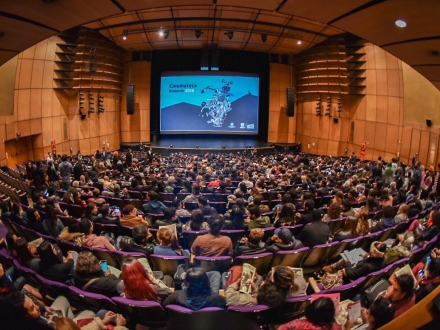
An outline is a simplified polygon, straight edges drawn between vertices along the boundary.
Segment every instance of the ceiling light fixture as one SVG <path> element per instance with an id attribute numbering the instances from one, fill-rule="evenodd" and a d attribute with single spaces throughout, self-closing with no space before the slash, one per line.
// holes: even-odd
<path id="1" fill-rule="evenodd" d="M 169 37 L 169 30 L 164 30 L 163 33 L 163 38 L 166 39 Z"/>
<path id="2" fill-rule="evenodd" d="M 200 29 L 196 29 L 195 31 L 195 35 L 198 40 L 203 33 Z"/>
<path id="3" fill-rule="evenodd" d="M 230 30 L 224 34 L 228 36 L 229 40 L 232 40 L 234 35 L 234 31 Z"/>
<path id="4" fill-rule="evenodd" d="M 395 22 L 396 26 L 401 27 L 399 28 L 403 28 L 407 26 L 407 23 L 405 21 L 401 20 L 396 20 Z"/>
<path id="5" fill-rule="evenodd" d="M 124 30 L 122 35 L 122 39 L 125 40 L 127 39 L 127 33 L 128 35 L 127 30 Z"/>
<path id="6" fill-rule="evenodd" d="M 300 41 L 299 39 L 297 42 L 298 45 L 301 45 L 302 43 L 301 39 Z"/>
<path id="7" fill-rule="evenodd" d="M 267 34 L 261 34 L 261 39 L 264 44 L 267 40 Z"/>
<path id="8" fill-rule="evenodd" d="M 163 31 L 162 26 L 159 31 L 159 36 L 163 37 L 164 35 L 164 29 Z"/>

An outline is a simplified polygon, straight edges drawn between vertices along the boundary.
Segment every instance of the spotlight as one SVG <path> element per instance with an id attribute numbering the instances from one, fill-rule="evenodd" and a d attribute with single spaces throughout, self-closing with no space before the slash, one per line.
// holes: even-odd
<path id="1" fill-rule="evenodd" d="M 164 30 L 163 33 L 163 38 L 166 39 L 169 37 L 169 30 Z"/>
<path id="2" fill-rule="evenodd" d="M 396 20 L 395 22 L 396 26 L 401 27 L 399 28 L 403 28 L 407 26 L 407 23 L 405 21 L 401 20 Z"/>
<path id="3" fill-rule="evenodd" d="M 159 36 L 163 37 L 164 36 L 164 32 L 161 26 L 159 33 Z"/>
<path id="4" fill-rule="evenodd" d="M 302 43 L 301 39 L 300 41 L 299 39 L 297 42 L 298 45 L 301 45 Z"/>
<path id="5" fill-rule="evenodd" d="M 170 145 L 169 148 L 174 148 L 174 145 Z"/>
<path id="6" fill-rule="evenodd" d="M 195 147 L 196 149 L 200 148 L 199 145 L 196 145 Z"/>
<path id="7" fill-rule="evenodd" d="M 195 35 L 198 40 L 203 33 L 200 29 L 196 29 L 195 31 Z"/>
<path id="8" fill-rule="evenodd" d="M 223 146 L 220 148 L 225 149 L 226 149 L 226 146 Z"/>
<path id="9" fill-rule="evenodd" d="M 261 39 L 264 44 L 267 40 L 267 34 L 261 34 Z"/>
<path id="10" fill-rule="evenodd" d="M 232 40 L 234 35 L 234 31 L 230 30 L 224 34 L 228 36 L 229 40 Z"/>
<path id="11" fill-rule="evenodd" d="M 127 39 L 127 33 L 128 35 L 127 30 L 124 30 L 122 35 L 122 39 L 125 40 Z"/>

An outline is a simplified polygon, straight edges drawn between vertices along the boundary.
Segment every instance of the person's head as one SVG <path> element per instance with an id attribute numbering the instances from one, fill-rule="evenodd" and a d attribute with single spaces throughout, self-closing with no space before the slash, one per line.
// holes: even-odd
<path id="1" fill-rule="evenodd" d="M 255 228 L 250 231 L 248 240 L 249 240 L 250 243 L 254 245 L 258 245 L 262 240 L 264 236 L 264 231 L 260 228 Z"/>
<path id="2" fill-rule="evenodd" d="M 287 228 L 286 228 L 281 227 L 276 229 L 274 234 L 273 239 L 274 241 L 281 244 L 286 245 L 292 244 L 293 238 L 293 236 L 290 230 Z"/>
<path id="3" fill-rule="evenodd" d="M 20 262 L 20 263 L 25 265 L 31 260 L 34 258 L 34 252 L 36 252 L 36 249 L 33 251 L 25 238 L 18 238 L 15 243 L 15 250 L 17 254 L 17 257 Z"/>
<path id="4" fill-rule="evenodd" d="M 211 290 L 208 277 L 206 273 L 202 268 L 195 267 L 188 269 L 184 282 L 187 288 L 187 294 L 188 298 L 205 297 L 210 296 Z"/>
<path id="5" fill-rule="evenodd" d="M 193 186 L 192 187 L 192 194 L 195 195 L 200 195 L 200 187 L 199 185 L 195 185 Z"/>
<path id="6" fill-rule="evenodd" d="M 395 278 L 395 282 L 393 284 L 393 292 L 390 298 L 393 302 L 396 302 L 404 300 L 409 299 L 413 296 L 414 292 L 414 277 L 411 275 L 407 274 L 403 274 Z"/>
<path id="7" fill-rule="evenodd" d="M 63 255 L 61 251 L 57 245 L 56 244 L 52 245 L 49 241 L 45 240 L 38 246 L 37 250 L 41 260 L 43 264 L 50 265 L 62 263 L 63 263 Z"/>
<path id="8" fill-rule="evenodd" d="M 177 217 L 176 208 L 174 207 L 168 207 L 163 210 L 164 215 L 165 219 L 169 221 L 173 221 L 177 219 Z"/>
<path id="9" fill-rule="evenodd" d="M 81 233 L 82 233 L 87 236 L 88 235 L 92 234 L 93 230 L 93 222 L 89 220 L 90 219 L 83 217 L 80 221 L 80 229 Z"/>
<path id="10" fill-rule="evenodd" d="M 344 199 L 341 203 L 341 210 L 344 212 L 346 212 L 350 210 L 351 208 L 351 201 L 348 199 Z"/>
<path id="11" fill-rule="evenodd" d="M 337 202 L 341 203 L 344 197 L 344 195 L 342 191 L 338 190 L 335 195 L 335 198 L 334 198 Z"/>
<path id="12" fill-rule="evenodd" d="M 408 205 L 404 204 L 401 204 L 399 207 L 397 214 L 407 214 L 407 213 L 409 209 Z"/>
<path id="13" fill-rule="evenodd" d="M 382 210 L 383 216 L 383 218 L 393 218 L 395 213 L 394 208 L 391 206 L 385 206 L 385 208 L 384 206 Z"/>
<path id="14" fill-rule="evenodd" d="M 204 215 L 202 210 L 200 209 L 194 209 L 191 213 L 191 229 L 194 230 L 200 230 L 201 228 L 201 226 L 204 221 Z"/>
<path id="15" fill-rule="evenodd" d="M 310 211 L 314 209 L 315 205 L 314 201 L 311 199 L 307 199 L 306 201 L 305 199 L 304 205 L 304 209 Z"/>
<path id="16" fill-rule="evenodd" d="M 331 219 L 337 219 L 340 217 L 341 211 L 341 204 L 337 202 L 332 202 L 329 207 L 327 212 L 327 216 Z"/>
<path id="17" fill-rule="evenodd" d="M 276 307 L 282 304 L 285 300 L 287 296 L 288 291 L 276 285 L 273 282 L 269 281 L 263 285 L 259 288 L 257 296 L 257 300 L 258 304 L 265 305 L 272 307 Z"/>
<path id="18" fill-rule="evenodd" d="M 157 194 L 154 190 L 150 190 L 148 193 L 147 198 L 149 201 L 158 200 L 159 196 L 158 193 Z"/>
<path id="19" fill-rule="evenodd" d="M 427 277 L 430 279 L 436 279 L 440 277 L 440 258 L 433 258 L 427 267 Z"/>
<path id="20" fill-rule="evenodd" d="M 276 266 L 272 275 L 272 280 L 275 285 L 287 291 L 288 292 L 297 290 L 297 288 L 294 282 L 294 273 L 292 269 L 288 267 L 284 266 Z"/>
<path id="21" fill-rule="evenodd" d="M 140 244 L 146 241 L 148 233 L 148 229 L 146 225 L 138 225 L 134 227 L 133 226 L 132 232 L 133 240 L 136 244 Z"/>
<path id="22" fill-rule="evenodd" d="M 94 198 L 98 198 L 100 193 L 100 190 L 98 188 L 94 188 L 92 191 L 92 194 Z"/>
<path id="23" fill-rule="evenodd" d="M 122 210 L 122 214 L 125 216 L 135 212 L 135 208 L 134 205 L 130 204 L 128 204 L 124 206 Z"/>
<path id="24" fill-rule="evenodd" d="M 357 227 L 358 223 L 358 219 L 357 218 L 353 216 L 349 216 L 345 221 L 345 223 L 341 231 L 346 231 L 351 233 L 352 237 L 354 237 L 358 236 Z"/>
<path id="25" fill-rule="evenodd" d="M 330 298 L 322 297 L 312 302 L 310 305 L 306 307 L 305 312 L 305 316 L 307 320 L 316 326 L 325 327 L 331 328 L 334 321 L 335 313 L 335 307 L 333 302 Z"/>
<path id="26" fill-rule="evenodd" d="M 198 202 L 200 206 L 204 206 L 208 205 L 208 200 L 206 196 L 201 196 L 200 198 L 199 196 Z"/>
<path id="27" fill-rule="evenodd" d="M 258 196 L 256 197 L 254 197 L 253 202 L 254 205 L 260 206 L 262 202 L 262 198 Z"/>
<path id="28" fill-rule="evenodd" d="M 281 210 L 279 218 L 288 218 L 293 219 L 295 214 L 295 208 L 293 204 L 291 203 L 286 203 L 285 205 L 284 203 L 282 210 Z"/>
<path id="29" fill-rule="evenodd" d="M 379 297 L 371 304 L 370 308 L 366 311 L 366 316 L 368 324 L 371 325 L 374 330 L 380 328 L 392 320 L 392 315 L 389 308 L 389 301 L 383 297 Z"/>
<path id="30" fill-rule="evenodd" d="M 39 307 L 34 303 L 32 299 L 27 296 L 27 295 L 20 291 L 15 291 L 15 290 L 9 293 L 8 302 L 10 307 L 15 311 L 20 311 L 28 318 L 37 319 L 41 316 L 41 312 Z"/>
<path id="31" fill-rule="evenodd" d="M 67 154 L 64 154 L 61 156 L 61 160 L 64 162 L 68 160 Z"/>
<path id="32" fill-rule="evenodd" d="M 151 284 L 150 278 L 145 269 L 139 261 L 133 258 L 128 258 L 123 262 L 121 269 L 121 275 L 124 282 L 124 289 L 125 297 L 129 299 L 140 300 L 157 300 L 157 295 Z"/>
<path id="33" fill-rule="evenodd" d="M 234 205 L 230 213 L 230 220 L 232 223 L 241 224 L 243 223 L 244 217 L 243 212 L 239 206 Z"/>
<path id="34" fill-rule="evenodd" d="M 172 206 L 176 208 L 177 210 L 182 208 L 182 203 L 180 199 L 179 198 L 175 198 L 172 202 Z"/>
<path id="35" fill-rule="evenodd" d="M 87 251 L 83 251 L 79 253 L 75 268 L 75 275 L 79 277 L 85 278 L 102 277 L 102 270 L 98 259 L 91 252 Z"/>
<path id="36" fill-rule="evenodd" d="M 67 220 L 67 225 L 69 233 L 79 233 L 81 232 L 79 222 L 73 217 L 68 217 Z"/>
<path id="37" fill-rule="evenodd" d="M 160 228 L 157 233 L 157 237 L 161 245 L 167 246 L 171 246 L 173 236 L 171 231 L 167 228 Z"/>
<path id="38" fill-rule="evenodd" d="M 98 208 L 95 203 L 91 202 L 89 203 L 88 203 L 86 207 L 85 214 L 86 217 L 90 217 L 90 216 L 98 214 Z"/>
<path id="39" fill-rule="evenodd" d="M 36 209 L 32 208 L 28 208 L 28 210 L 26 212 L 27 218 L 29 223 L 39 222 L 41 221 L 41 217 L 39 213 Z"/>
<path id="40" fill-rule="evenodd" d="M 253 206 L 248 207 L 248 210 L 250 214 L 250 218 L 254 220 L 260 218 L 261 214 L 260 208 L 256 205 L 251 205 Z"/>
<path id="41" fill-rule="evenodd" d="M 247 187 L 246 183 L 242 182 L 241 182 L 238 187 L 240 191 L 244 192 L 242 193 L 247 193 Z"/>
<path id="42" fill-rule="evenodd" d="M 224 219 L 222 215 L 216 214 L 212 216 L 211 217 L 210 230 L 210 234 L 216 236 L 220 234 L 220 232 L 224 225 Z"/>

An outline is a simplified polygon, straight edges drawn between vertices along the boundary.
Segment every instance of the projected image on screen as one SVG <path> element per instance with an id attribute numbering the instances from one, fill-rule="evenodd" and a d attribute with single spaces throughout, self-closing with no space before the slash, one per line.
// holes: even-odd
<path id="1" fill-rule="evenodd" d="M 211 133 L 235 133 L 258 134 L 258 101 L 259 81 L 258 76 L 226 74 L 218 73 L 213 74 L 178 74 L 166 73 L 161 76 L 160 115 L 161 132 L 172 133 L 192 132 Z"/>

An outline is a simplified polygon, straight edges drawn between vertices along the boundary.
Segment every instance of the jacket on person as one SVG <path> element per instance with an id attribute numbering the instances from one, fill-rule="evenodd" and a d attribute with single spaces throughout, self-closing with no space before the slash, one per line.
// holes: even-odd
<path id="1" fill-rule="evenodd" d="M 394 218 L 382 218 L 376 225 L 376 226 L 371 229 L 371 233 L 372 233 L 385 230 L 385 229 L 393 227 L 395 225 L 395 221 Z"/>
<path id="2" fill-rule="evenodd" d="M 73 279 L 74 284 L 77 288 L 82 289 L 90 280 L 97 279 L 87 287 L 84 291 L 94 293 L 101 294 L 109 298 L 119 296 L 121 292 L 118 291 L 118 284 L 122 281 L 114 275 L 112 274 L 106 276 L 103 275 L 94 277 L 81 277 L 76 275 L 75 272 Z"/>
<path id="3" fill-rule="evenodd" d="M 180 290 L 174 292 L 163 301 L 163 307 L 168 305 L 173 304 L 179 305 L 193 310 L 199 310 L 203 308 L 211 307 L 226 308 L 226 301 L 225 297 L 223 297 L 215 293 L 212 293 L 208 296 L 201 296 L 194 298 L 190 299 L 187 294 L 187 290 Z"/>
<path id="4" fill-rule="evenodd" d="M 329 226 L 325 223 L 321 221 L 315 221 L 309 225 L 306 225 L 297 236 L 297 239 L 301 241 L 305 247 L 309 247 L 311 248 L 315 246 L 315 245 L 326 244 L 329 236 Z"/>
<path id="5" fill-rule="evenodd" d="M 161 201 L 157 200 L 152 200 L 142 205 L 145 212 L 146 213 L 159 214 L 163 214 L 163 211 L 166 207 Z"/>
<path id="6" fill-rule="evenodd" d="M 94 234 L 89 234 L 91 235 L 84 236 L 83 239 L 83 244 L 87 246 L 98 248 L 106 249 L 112 252 L 113 250 L 114 252 L 115 248 L 104 236 L 98 236 Z"/>
<path id="7" fill-rule="evenodd" d="M 296 239 L 292 236 L 293 241 L 288 244 L 284 244 L 273 241 L 271 237 L 267 239 L 265 247 L 268 252 L 276 253 L 280 251 L 290 251 L 298 249 L 303 247 L 303 246 L 302 242 Z"/>
<path id="8" fill-rule="evenodd" d="M 70 175 L 72 172 L 72 165 L 67 161 L 63 161 L 59 166 L 59 172 L 63 182 L 70 182 Z"/>
<path id="9" fill-rule="evenodd" d="M 148 255 L 152 254 L 157 243 L 153 237 L 152 237 L 145 242 L 141 243 L 142 244 L 135 243 L 132 237 L 124 236 L 123 236 L 119 243 L 119 246 L 120 250 L 127 252 L 137 252 L 142 253 L 148 256 Z"/>

